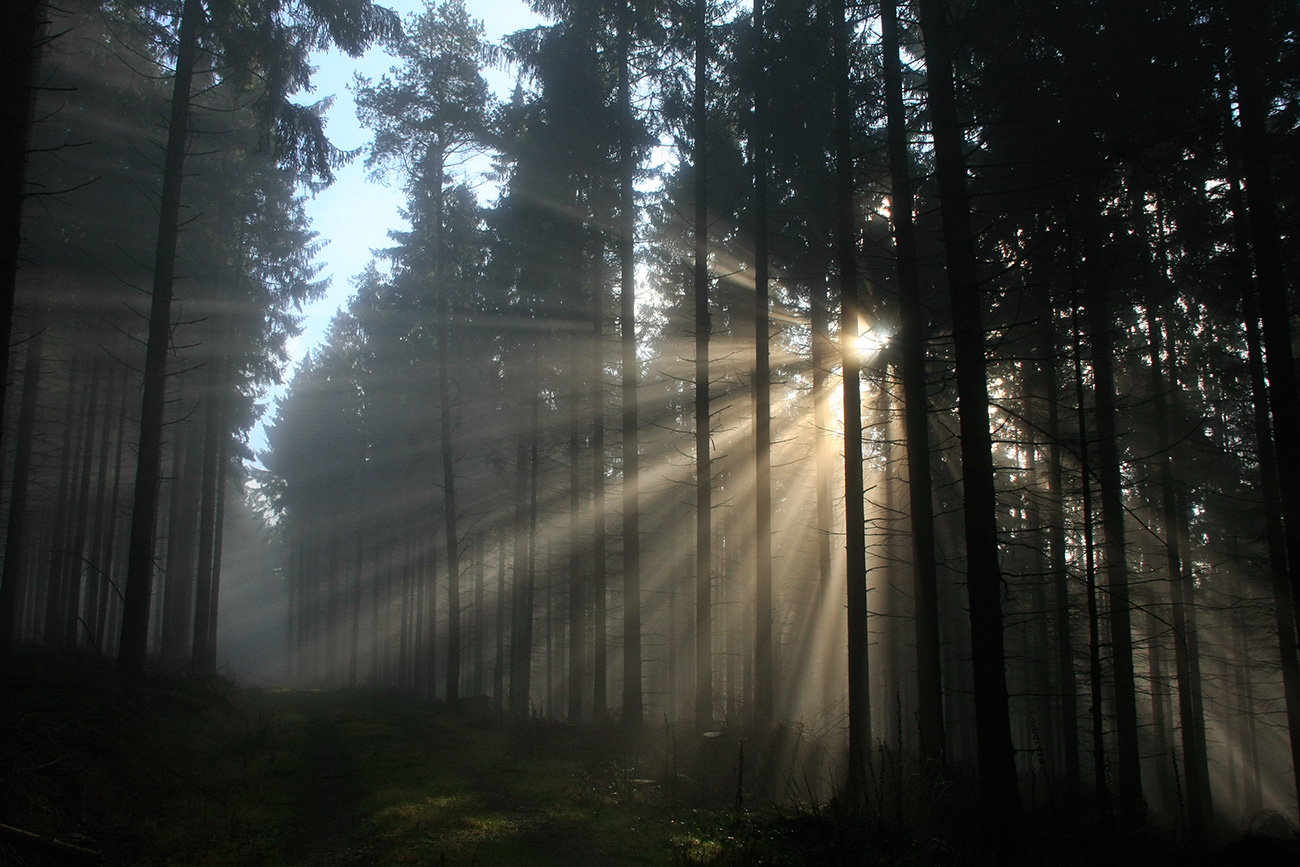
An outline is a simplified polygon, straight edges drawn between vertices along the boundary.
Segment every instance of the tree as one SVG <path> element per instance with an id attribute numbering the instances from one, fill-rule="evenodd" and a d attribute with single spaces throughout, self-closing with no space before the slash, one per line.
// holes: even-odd
<path id="1" fill-rule="evenodd" d="M 207 23 L 228 24 L 219 14 L 209 15 L 201 0 L 185 0 L 176 20 L 175 66 L 163 170 L 140 419 L 140 431 L 122 629 L 117 666 L 126 673 L 142 674 L 146 662 L 163 425 L 164 389 L 171 328 L 171 309 L 180 223 L 181 193 L 190 117 L 191 88 L 201 30 Z M 304 58 L 312 46 L 334 44 L 356 57 L 374 40 L 394 33 L 398 25 L 391 13 L 363 0 L 343 6 L 307 0 L 288 10 L 276 4 L 262 13 L 271 22 L 272 45 L 259 58 L 266 66 L 270 86 L 263 95 L 266 116 L 273 118 L 277 157 L 307 178 L 332 179 L 330 162 L 339 158 L 324 139 L 319 116 L 290 103 L 287 96 L 308 84 L 310 71 Z M 227 55 L 244 60 L 245 52 L 231 48 L 245 33 L 225 31 Z M 291 39 L 283 13 L 299 28 Z"/>
<path id="2" fill-rule="evenodd" d="M 953 76 L 947 4 L 939 0 L 921 0 L 919 7 L 926 56 L 927 82 L 943 230 L 947 279 L 952 302 L 962 466 L 967 579 L 969 597 L 979 763 L 983 803 L 992 845 L 1001 853 L 1015 846 L 1020 832 L 1020 808 L 1008 707 L 1001 599 L 1002 593 L 996 518 L 997 504 L 988 413 L 989 400 L 980 292 L 966 189 L 963 129 L 958 114 Z"/>

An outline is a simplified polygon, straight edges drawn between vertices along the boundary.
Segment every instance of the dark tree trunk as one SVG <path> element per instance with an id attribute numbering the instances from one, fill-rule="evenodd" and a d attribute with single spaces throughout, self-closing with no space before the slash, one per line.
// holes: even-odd
<path id="1" fill-rule="evenodd" d="M 196 545 L 198 541 L 204 451 L 203 432 L 185 421 L 177 424 L 178 474 L 172 485 L 172 495 L 176 499 L 167 530 L 167 564 L 163 589 L 163 617 L 160 661 L 168 671 L 183 671 L 192 663 L 193 638 L 190 634 L 195 612 Z"/>
<path id="2" fill-rule="evenodd" d="M 593 635 L 592 683 L 592 719 L 604 720 L 608 712 L 607 685 L 607 518 L 605 494 L 605 446 L 604 387 L 605 383 L 602 294 L 605 289 L 605 246 L 603 239 L 596 245 L 595 271 L 592 296 L 592 335 L 590 371 L 592 470 L 593 532 L 592 555 Z"/>
<path id="3" fill-rule="evenodd" d="M 695 206 L 693 232 L 694 249 L 693 280 L 694 293 L 696 534 L 695 583 L 695 690 L 694 716 L 697 728 L 702 731 L 712 728 L 712 524 L 712 475 L 710 445 L 709 348 L 711 324 L 709 308 L 708 241 L 707 81 L 708 47 L 708 0 L 695 0 L 695 28 L 693 144 Z"/>
<path id="4" fill-rule="evenodd" d="M 109 619 L 110 610 L 116 611 L 122 597 L 115 578 L 119 576 L 123 565 L 119 556 L 118 521 L 123 472 L 123 459 L 126 442 L 126 426 L 130 389 L 125 375 L 120 397 L 113 473 L 113 484 L 108 506 L 107 527 L 103 542 L 101 557 L 104 573 L 104 583 L 101 589 L 96 618 L 97 646 L 101 653 L 105 653 L 110 642 Z"/>
<path id="5" fill-rule="evenodd" d="M 580 439 L 582 382 L 580 359 L 581 339 L 575 330 L 569 338 L 570 358 L 570 404 L 568 440 L 569 473 L 568 532 L 568 565 L 569 579 L 568 596 L 569 656 L 567 717 L 571 724 L 581 723 L 583 716 L 583 698 L 587 683 L 586 628 L 586 585 L 580 546 L 581 497 L 580 482 Z"/>
<path id="6" fill-rule="evenodd" d="M 964 130 L 958 118 L 947 19 L 947 4 L 942 0 L 921 0 L 919 5 L 927 68 L 927 77 L 948 281 L 953 308 L 956 377 L 957 381 L 972 652 L 981 797 L 991 844 L 1001 854 L 1017 846 L 1021 831 L 1020 804 L 1011 731 L 1006 680 L 997 523 L 997 504 L 989 418 L 982 307 L 965 181 Z"/>
<path id="7" fill-rule="evenodd" d="M 154 545 L 159 493 L 167 355 L 170 347 L 171 305 L 179 225 L 181 189 L 188 134 L 190 91 L 202 6 L 200 0 L 185 0 L 179 25 L 178 46 L 159 208 L 159 224 L 144 370 L 137 463 L 125 595 L 118 661 L 119 669 L 130 675 L 142 675 L 147 657 L 150 604 L 152 595 Z"/>
<path id="8" fill-rule="evenodd" d="M 494 707 L 498 715 L 504 712 L 505 706 L 504 688 L 506 601 L 506 533 L 503 526 L 499 531 L 497 539 L 498 567 L 496 588 L 495 647 L 493 686 Z"/>
<path id="9" fill-rule="evenodd" d="M 1095 420 L 1105 564 L 1114 686 L 1119 828 L 1126 833 L 1135 831 L 1144 825 L 1146 809 L 1142 791 L 1131 621 L 1131 607 L 1122 480 L 1122 463 L 1118 439 L 1114 359 L 1113 322 L 1105 285 L 1089 267 L 1090 274 L 1087 310 L 1094 388 Z M 1088 247 L 1091 258 L 1101 254 L 1091 242 Z"/>
<path id="10" fill-rule="evenodd" d="M 1079 750 L 1078 710 L 1072 630 L 1070 621 L 1069 574 L 1067 563 L 1064 506 L 1065 497 L 1063 477 L 1056 335 L 1051 323 L 1055 313 L 1053 304 L 1042 314 L 1040 343 L 1044 360 L 1043 373 L 1047 404 L 1047 505 L 1048 559 L 1053 589 L 1055 641 L 1055 664 L 1059 686 L 1059 715 L 1062 728 L 1062 741 L 1067 804 L 1075 807 L 1081 799 L 1081 770 Z"/>
<path id="11" fill-rule="evenodd" d="M 840 344 L 843 378 L 846 555 L 850 798 L 856 803 L 866 799 L 866 766 L 872 746 L 868 653 L 864 490 L 860 380 L 861 365 L 857 344 L 859 320 L 858 277 L 854 163 L 852 148 L 853 113 L 849 90 L 850 74 L 848 55 L 849 28 L 845 0 L 836 0 L 833 15 L 837 213 L 836 244 L 839 270 L 841 309 Z"/>
<path id="12" fill-rule="evenodd" d="M 26 350 L 12 483 L 0 585 L 0 654 L 7 655 L 13 652 L 18 643 L 26 581 L 24 577 L 30 567 L 25 558 L 27 546 L 27 502 L 38 395 L 43 357 L 44 325 L 38 318 Z"/>
<path id="13" fill-rule="evenodd" d="M 919 751 L 924 760 L 944 762 L 945 751 L 939 617 L 931 473 L 925 349 L 925 324 L 922 316 L 912 213 L 913 204 L 895 0 L 881 0 L 881 25 L 891 179 L 891 212 L 894 229 L 899 286 L 900 316 L 899 351 L 901 356 L 908 466 L 916 640 L 917 722 L 919 733 Z"/>
<path id="14" fill-rule="evenodd" d="M 82 631 L 81 598 L 87 567 L 91 560 L 86 548 L 90 517 L 90 487 L 94 456 L 95 428 L 103 362 L 97 358 L 90 362 L 91 368 L 90 384 L 84 399 L 84 422 L 81 435 L 82 452 L 78 476 L 77 509 L 74 525 L 74 532 L 67 572 L 67 601 L 65 613 L 64 642 L 69 651 L 75 651 L 79 642 L 78 634 Z M 107 429 L 108 421 L 106 413 L 102 423 Z"/>
<path id="15" fill-rule="evenodd" d="M 1098 810 L 1099 823 L 1103 834 L 1109 836 L 1112 829 L 1112 803 L 1106 765 L 1102 670 L 1100 644 L 1100 618 L 1096 583 L 1092 465 L 1086 415 L 1081 331 L 1078 319 L 1078 302 L 1074 276 L 1073 252 L 1071 252 L 1071 304 L 1074 380 L 1079 443 L 1080 481 L 1082 489 L 1082 510 L 1085 586 L 1089 636 L 1089 670 L 1091 734 L 1094 777 L 1093 781 Z"/>
<path id="16" fill-rule="evenodd" d="M 1210 781 L 1204 734 L 1204 721 L 1199 708 L 1193 683 L 1191 654 L 1196 649 L 1189 641 L 1194 625 L 1189 589 L 1184 580 L 1180 543 L 1186 536 L 1186 514 L 1178 508 L 1166 398 L 1168 391 L 1163 374 L 1161 354 L 1160 324 L 1156 321 L 1153 304 L 1149 298 L 1144 303 L 1150 366 L 1150 387 L 1156 415 L 1157 448 L 1159 455 L 1157 470 L 1165 535 L 1163 546 L 1165 550 L 1173 618 L 1175 668 L 1178 687 L 1180 729 L 1183 759 L 1190 813 L 1187 824 L 1189 840 L 1198 849 L 1214 837 L 1212 830 L 1214 818 L 1209 787 Z"/>
<path id="17" fill-rule="evenodd" d="M 632 0 L 623 0 L 618 27 L 618 50 L 619 184 L 620 200 L 617 239 L 621 287 L 620 291 L 622 360 L 623 546 L 623 595 L 624 599 L 623 632 L 623 687 L 622 724 L 634 728 L 640 726 L 643 714 L 642 691 L 640 568 L 638 398 L 639 361 L 637 355 L 635 288 L 635 174 L 634 125 L 631 92 Z"/>
<path id="18" fill-rule="evenodd" d="M 97 465 L 93 512 L 94 527 L 85 555 L 87 573 L 90 578 L 86 590 L 86 600 L 83 608 L 87 642 L 97 653 L 102 650 L 102 634 L 99 624 L 100 601 L 105 598 L 110 571 L 107 559 L 103 556 L 105 531 L 110 522 L 107 511 L 111 506 L 107 503 L 113 409 L 117 406 L 119 389 L 116 366 L 110 366 L 105 390 Z"/>
<path id="19" fill-rule="evenodd" d="M 486 696 L 485 671 L 485 651 L 486 629 L 484 537 L 480 534 L 474 537 L 473 549 L 474 567 L 474 616 L 473 655 L 473 695 L 478 696 Z"/>
<path id="20" fill-rule="evenodd" d="M 214 358 L 209 361 L 204 407 L 204 421 L 199 526 L 198 559 L 196 578 L 195 612 L 190 671 L 201 674 L 216 674 L 216 648 L 209 640 L 212 633 L 211 624 L 216 601 L 213 592 L 213 574 L 219 465 L 223 424 L 224 361 Z"/>
<path id="21" fill-rule="evenodd" d="M 67 406 L 64 413 L 62 445 L 59 462 L 59 478 L 51 533 L 53 541 L 45 593 L 45 614 L 42 635 L 43 644 L 47 647 L 55 647 L 61 635 L 63 607 L 66 603 L 66 589 L 65 574 L 70 544 L 69 535 L 70 523 L 68 519 L 70 495 L 69 491 L 76 413 L 79 366 L 73 363 L 68 382 Z"/>
<path id="22" fill-rule="evenodd" d="M 0 206 L 5 210 L 0 219 L 0 366 L 0 418 L 3 418 L 9 371 L 9 345 L 12 333 L 22 232 L 23 205 L 25 194 L 28 149 L 35 105 L 35 88 L 47 21 L 46 0 L 16 0 L 8 10 L 6 26 L 0 28 L 0 68 L 3 79 L 0 83 L 0 128 L 3 138 L 0 148 Z"/>
<path id="23" fill-rule="evenodd" d="M 769 164 L 767 122 L 768 107 L 764 10 L 766 0 L 753 0 L 756 76 L 754 99 L 754 139 L 753 144 L 754 176 L 755 336 L 755 370 L 753 384 L 755 459 L 755 604 L 756 608 L 755 667 L 757 673 L 755 718 L 759 725 L 770 724 L 773 718 L 774 704 L 772 584 L 771 397 L 768 231 L 768 184 Z"/>
<path id="24" fill-rule="evenodd" d="M 1271 5 L 1263 0 L 1240 0 L 1230 6 L 1233 65 L 1232 72 L 1237 84 L 1240 116 L 1240 158 L 1247 190 L 1246 207 L 1268 380 L 1267 397 L 1272 416 L 1270 449 L 1261 439 L 1259 450 L 1266 498 L 1272 483 L 1263 464 L 1266 450 L 1274 461 L 1277 481 L 1274 504 L 1282 520 L 1273 527 L 1281 533 L 1282 549 L 1272 552 L 1275 600 L 1278 607 L 1291 603 L 1289 612 L 1277 615 L 1282 665 L 1286 697 L 1295 783 L 1300 798 L 1300 672 L 1296 661 L 1297 627 L 1300 623 L 1300 522 L 1300 451 L 1293 446 L 1300 437 L 1300 388 L 1295 369 L 1286 280 L 1283 272 L 1268 133 L 1268 99 L 1262 66 L 1266 61 L 1260 37 L 1268 32 L 1264 15 Z M 1256 404 L 1257 418 L 1264 409 Z M 1281 563 L 1291 564 L 1283 571 Z"/>

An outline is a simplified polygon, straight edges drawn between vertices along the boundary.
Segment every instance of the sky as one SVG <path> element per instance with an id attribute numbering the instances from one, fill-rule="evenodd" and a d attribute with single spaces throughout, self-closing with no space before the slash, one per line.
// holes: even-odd
<path id="1" fill-rule="evenodd" d="M 290 341 L 291 365 L 285 376 L 287 381 L 303 357 L 322 342 L 331 319 L 352 293 L 352 278 L 363 271 L 370 259 L 370 250 L 390 245 L 388 231 L 406 226 L 398 212 L 403 200 L 397 184 L 386 186 L 367 178 L 363 154 L 336 173 L 336 183 L 307 202 L 306 212 L 325 247 L 316 259 L 324 267 L 321 276 L 332 280 L 327 296 L 304 309 L 303 335 Z M 326 115 L 326 129 L 332 143 L 344 151 L 368 145 L 372 134 L 358 125 L 350 86 L 356 72 L 376 80 L 393 66 L 395 60 L 381 49 L 374 49 L 358 60 L 339 52 L 325 52 L 315 55 L 314 93 L 299 97 L 305 103 L 332 96 L 335 101 Z M 483 22 L 487 40 L 495 42 L 507 34 L 542 22 L 523 0 L 465 0 L 470 16 Z M 514 85 L 513 73 L 490 68 L 485 77 L 499 95 L 508 94 Z M 424 8 L 425 0 L 376 0 L 404 16 Z M 265 447 L 265 436 L 260 424 L 251 432 L 251 445 L 256 453 Z M 274 389 L 266 415 L 274 415 L 274 398 L 285 389 Z"/>

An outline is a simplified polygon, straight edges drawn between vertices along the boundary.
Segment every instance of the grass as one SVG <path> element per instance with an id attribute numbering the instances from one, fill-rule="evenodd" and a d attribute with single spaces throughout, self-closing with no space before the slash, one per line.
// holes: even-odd
<path id="1" fill-rule="evenodd" d="M 613 730 L 544 724 L 498 725 L 481 716 L 448 714 L 413 699 L 370 693 L 246 690 L 214 679 L 157 680 L 143 687 L 119 683 L 110 672 L 52 666 L 0 673 L 0 812 L 6 824 L 99 852 L 103 864 L 162 865 L 280 865 L 309 863 L 517 865 L 716 864 L 720 844 L 686 832 Z M 0 840 L 0 863 L 49 863 L 39 850 Z"/>
<path id="2" fill-rule="evenodd" d="M 501 724 L 485 712 L 449 713 L 412 698 L 369 692 L 257 691 L 208 677 L 121 683 L 108 671 L 25 659 L 22 666 L 0 671 L 0 822 L 100 853 L 90 864 L 152 865 L 501 865 L 706 865 L 712 867 L 807 865 L 925 865 L 981 863 L 972 845 L 976 803 L 961 780 L 928 780 L 906 761 L 882 751 L 870 777 L 869 808 L 849 818 L 834 806 L 811 798 L 778 805 L 755 778 L 779 785 L 788 772 L 777 769 L 781 734 L 745 740 L 737 733 L 704 742 L 650 726 L 637 741 L 608 725 L 567 726 L 538 722 Z M 1187 863 L 1186 853 L 1164 844 L 1116 849 L 1091 837 L 1081 819 L 1075 835 L 1030 821 L 1031 863 Z M 0 833 L 0 863 L 23 867 L 60 861 Z"/>

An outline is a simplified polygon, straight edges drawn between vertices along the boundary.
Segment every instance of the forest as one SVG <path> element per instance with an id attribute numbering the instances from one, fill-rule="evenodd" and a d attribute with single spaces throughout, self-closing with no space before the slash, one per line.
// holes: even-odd
<path id="1" fill-rule="evenodd" d="M 0 410 L 0 653 L 8 664 L 53 656 L 96 661 L 125 678 L 230 674 L 230 657 L 274 667 L 278 686 L 398 695 L 490 719 L 738 744 L 762 798 L 872 810 L 887 789 L 902 813 L 940 809 L 940 789 L 970 791 L 984 855 L 1005 863 L 1044 817 L 1066 815 L 1109 841 L 1160 836 L 1191 852 L 1249 833 L 1296 839 L 1300 771 L 1300 391 L 1295 354 L 1300 186 L 1300 6 L 1278 0 L 529 0 L 544 22 L 491 42 L 463 0 L 436 0 L 406 18 L 366 0 L 16 0 L 0 41 L 3 70 Z M 404 196 L 403 221 L 358 275 L 321 344 L 294 358 L 304 307 L 327 290 L 306 203 L 352 160 Z M 313 51 L 359 56 L 382 47 L 393 68 L 350 84 L 369 144 L 344 152 L 324 134 L 330 96 L 313 92 Z M 515 87 L 498 95 L 484 76 L 504 69 Z"/>

